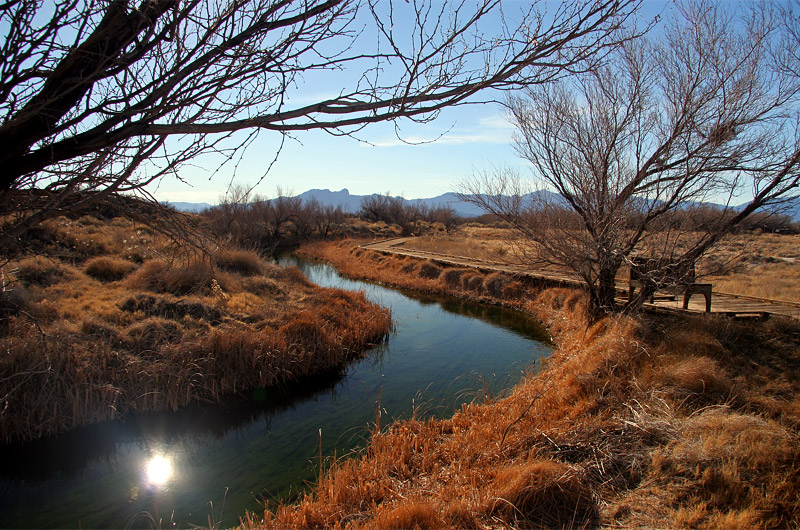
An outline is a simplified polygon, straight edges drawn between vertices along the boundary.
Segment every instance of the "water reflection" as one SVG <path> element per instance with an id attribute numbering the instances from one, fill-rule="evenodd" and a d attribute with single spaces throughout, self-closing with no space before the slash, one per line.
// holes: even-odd
<path id="1" fill-rule="evenodd" d="M 147 460 L 145 467 L 145 479 L 147 484 L 154 487 L 159 488 L 165 487 L 172 477 L 173 473 L 173 467 L 171 459 L 163 455 L 157 455 Z"/>
<path id="2" fill-rule="evenodd" d="M 266 429 L 270 427 L 271 418 L 288 410 L 298 401 L 310 399 L 320 394 L 333 393 L 345 374 L 340 371 L 330 371 L 277 387 L 256 389 L 243 396 L 232 396 L 225 399 L 222 406 L 193 404 L 179 411 L 143 414 L 126 420 L 102 423 L 74 430 L 54 438 L 47 438 L 28 443 L 0 446 L 0 486 L 3 479 L 33 482 L 51 480 L 55 474 L 64 480 L 79 476 L 91 463 L 106 462 L 109 467 L 117 465 L 121 447 L 135 447 L 143 452 L 143 461 L 147 459 L 151 447 L 167 445 L 185 447 L 188 440 L 206 439 L 205 443 L 224 440 L 227 435 L 255 422 L 263 422 Z"/>

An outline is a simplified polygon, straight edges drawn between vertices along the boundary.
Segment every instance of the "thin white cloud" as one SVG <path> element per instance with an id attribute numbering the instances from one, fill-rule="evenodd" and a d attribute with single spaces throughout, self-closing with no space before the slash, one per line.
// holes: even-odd
<path id="1" fill-rule="evenodd" d="M 386 140 L 370 141 L 369 145 L 380 147 L 392 147 L 412 144 L 431 145 L 440 145 L 444 144 L 457 145 L 476 143 L 507 144 L 511 142 L 514 127 L 504 116 L 498 114 L 479 119 L 479 126 L 472 128 L 453 131 L 444 134 L 440 137 L 426 137 L 418 135 L 412 135 L 406 136 L 401 139 L 393 138 Z"/>
<path id="2" fill-rule="evenodd" d="M 500 114 L 496 114 L 494 115 L 482 118 L 479 120 L 482 126 L 488 127 L 496 129 L 507 130 L 512 130 L 516 127 L 504 116 Z"/>

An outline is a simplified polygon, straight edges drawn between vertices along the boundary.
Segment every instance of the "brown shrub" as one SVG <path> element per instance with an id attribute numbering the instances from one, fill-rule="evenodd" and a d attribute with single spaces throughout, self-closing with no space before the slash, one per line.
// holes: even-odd
<path id="1" fill-rule="evenodd" d="M 127 276 L 130 272 L 136 268 L 135 264 L 129 261 L 111 257 L 104 256 L 92 258 L 88 261 L 84 268 L 84 272 L 91 277 L 101 281 L 115 281 L 120 280 Z"/>
<path id="2" fill-rule="evenodd" d="M 479 292 L 483 289 L 484 285 L 484 277 L 479 274 L 473 274 L 471 275 L 465 275 L 462 279 L 462 286 L 464 290 L 468 291 Z"/>
<path id="3" fill-rule="evenodd" d="M 134 324 L 129 327 L 125 330 L 125 334 L 131 345 L 131 349 L 138 351 L 145 350 L 151 350 L 162 344 L 176 342 L 181 339 L 182 333 L 176 322 L 156 317 L 151 317 Z"/>
<path id="4" fill-rule="evenodd" d="M 220 268 L 227 271 L 237 273 L 243 276 L 254 276 L 264 273 L 264 266 L 262 260 L 256 252 L 244 250 L 231 250 L 221 249 L 214 253 L 213 258 L 216 265 Z"/>
<path id="5" fill-rule="evenodd" d="M 423 529 L 443 528 L 446 526 L 439 516 L 439 512 L 433 504 L 422 501 L 409 500 L 397 506 L 393 507 L 389 510 L 379 511 L 369 527 L 387 529 Z"/>
<path id="6" fill-rule="evenodd" d="M 444 282 L 448 287 L 456 289 L 461 286 L 461 278 L 463 274 L 468 271 L 461 269 L 447 269 L 442 276 Z"/>
<path id="7" fill-rule="evenodd" d="M 441 268 L 429 261 L 426 261 L 419 266 L 418 275 L 423 278 L 436 279 L 440 276 L 441 272 Z"/>
<path id="8" fill-rule="evenodd" d="M 67 272 L 66 268 L 58 261 L 42 256 L 34 256 L 20 261 L 17 265 L 16 277 L 25 285 L 35 285 L 45 287 L 55 284 L 63 278 Z"/>
<path id="9" fill-rule="evenodd" d="M 522 282 L 518 281 L 512 281 L 504 286 L 502 296 L 504 298 L 513 300 L 521 298 L 526 291 L 526 287 Z"/>
<path id="10" fill-rule="evenodd" d="M 214 271 L 210 263 L 202 259 L 194 259 L 183 263 L 152 260 L 144 263 L 137 272 L 127 278 L 127 286 L 134 289 L 143 289 L 158 292 L 169 293 L 178 296 L 199 292 L 210 292 L 212 281 L 216 279 L 224 290 L 229 290 L 231 282 L 229 277 L 219 271 Z"/>
<path id="11" fill-rule="evenodd" d="M 655 382 L 657 386 L 666 387 L 681 400 L 688 398 L 700 399 L 704 404 L 730 398 L 732 383 L 724 369 L 713 359 L 703 356 L 688 356 L 665 365 L 655 376 Z"/>
<path id="12" fill-rule="evenodd" d="M 529 463 L 506 466 L 496 472 L 492 486 L 494 494 L 489 511 L 502 517 L 507 523 L 520 518 L 530 523 L 547 528 L 584 528 L 595 522 L 598 516 L 597 508 L 589 489 L 583 485 L 570 467 L 563 463 L 551 461 L 534 461 Z"/>
<path id="13" fill-rule="evenodd" d="M 484 285 L 489 295 L 498 298 L 502 298 L 504 293 L 504 288 L 507 281 L 506 276 L 500 273 L 493 273 L 486 277 L 484 281 Z"/>
<path id="14" fill-rule="evenodd" d="M 417 267 L 417 263 L 416 262 L 412 262 L 403 266 L 401 269 L 402 272 L 408 274 L 413 273 Z"/>

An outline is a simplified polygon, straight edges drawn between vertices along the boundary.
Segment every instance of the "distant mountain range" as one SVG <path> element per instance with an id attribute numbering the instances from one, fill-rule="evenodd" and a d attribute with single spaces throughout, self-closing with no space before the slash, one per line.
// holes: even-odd
<path id="1" fill-rule="evenodd" d="M 212 204 L 206 203 L 179 202 L 166 202 L 167 205 L 172 207 L 179 211 L 197 213 L 201 212 L 213 206 Z"/>
<path id="2" fill-rule="evenodd" d="M 344 211 L 351 213 L 358 212 L 365 195 L 352 195 L 346 188 L 336 192 L 326 189 L 313 189 L 298 195 L 302 200 L 307 201 L 316 200 L 323 205 L 341 206 Z M 439 207 L 451 207 L 460 217 L 475 217 L 485 213 L 482 209 L 472 204 L 460 200 L 455 193 L 450 192 L 432 198 L 416 199 L 403 199 L 414 205 L 423 205 L 430 208 Z M 379 194 L 371 194 L 374 196 Z"/>
<path id="3" fill-rule="evenodd" d="M 785 215 L 790 216 L 794 222 L 800 222 L 800 196 L 796 196 L 788 200 L 784 211 L 780 211 Z"/>
<path id="4" fill-rule="evenodd" d="M 313 189 L 297 195 L 304 201 L 310 201 L 316 199 L 322 206 L 341 206 L 344 211 L 355 214 L 360 208 L 361 203 L 365 195 L 352 195 L 347 188 L 339 191 L 333 191 L 326 189 Z M 455 193 L 450 192 L 435 197 L 422 199 L 404 199 L 413 204 L 421 204 L 431 208 L 436 207 L 451 207 L 460 217 L 475 217 L 485 213 L 482 209 L 473 204 L 460 200 Z M 780 213 L 790 216 L 794 222 L 800 222 L 800 196 L 790 199 Z M 168 204 L 181 211 L 198 212 L 213 206 L 207 203 L 169 202 Z M 537 193 L 546 193 L 556 196 L 553 192 L 542 191 Z M 708 206 L 723 207 L 718 204 L 708 204 Z"/>

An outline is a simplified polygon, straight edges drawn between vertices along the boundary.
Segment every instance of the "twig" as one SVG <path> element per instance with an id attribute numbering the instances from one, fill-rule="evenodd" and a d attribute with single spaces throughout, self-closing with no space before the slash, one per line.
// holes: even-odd
<path id="1" fill-rule="evenodd" d="M 552 384 L 547 386 L 547 387 L 536 395 L 535 395 L 529 404 L 521 414 L 512 422 L 506 427 L 503 433 L 501 440 L 498 445 L 499 449 L 501 450 L 507 435 L 511 428 L 522 420 L 538 399 L 544 395 L 552 386 Z"/>
<path id="2" fill-rule="evenodd" d="M 29 313 L 25 311 L 20 310 L 18 313 L 27 317 L 33 322 L 37 329 L 39 333 L 42 344 L 43 350 L 47 362 L 48 372 L 52 368 L 48 353 L 46 341 L 46 335 L 43 330 L 37 319 Z"/>

